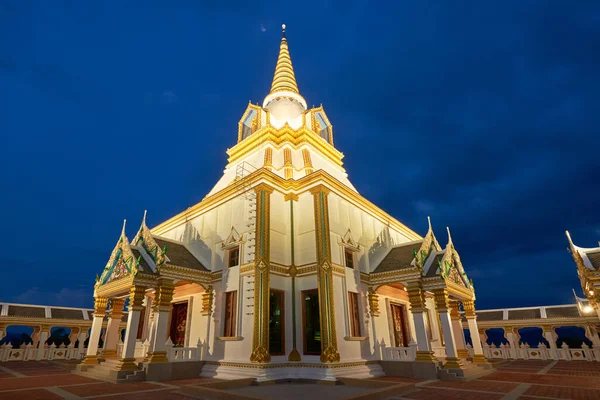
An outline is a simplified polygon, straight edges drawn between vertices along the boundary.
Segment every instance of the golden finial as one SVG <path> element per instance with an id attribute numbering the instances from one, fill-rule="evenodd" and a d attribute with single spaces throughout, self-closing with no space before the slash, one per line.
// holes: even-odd
<path id="1" fill-rule="evenodd" d="M 284 91 L 299 94 L 299 90 L 297 85 L 291 60 L 286 38 L 285 23 L 282 26 L 282 38 L 280 46 L 280 50 L 277 62 L 274 76 L 271 89 L 270 94 L 275 92 Z"/>
<path id="2" fill-rule="evenodd" d="M 428 223 L 428 230 L 431 231 L 432 231 L 432 228 L 430 216 L 427 217 Z"/>
<path id="3" fill-rule="evenodd" d="M 121 235 L 122 236 L 124 237 L 125 235 L 126 224 L 126 220 L 125 218 L 123 223 Z"/>
<path id="4" fill-rule="evenodd" d="M 142 225 L 145 225 L 146 224 L 146 220 L 147 210 L 144 210 L 143 218 L 142 223 Z"/>
<path id="5" fill-rule="evenodd" d="M 448 239 L 448 244 L 452 244 L 452 239 L 449 227 L 447 227 Z"/>

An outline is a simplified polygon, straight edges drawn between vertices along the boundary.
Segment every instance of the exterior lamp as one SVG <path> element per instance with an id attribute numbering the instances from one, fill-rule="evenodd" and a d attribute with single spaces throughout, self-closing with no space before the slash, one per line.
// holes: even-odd
<path id="1" fill-rule="evenodd" d="M 586 314 L 592 313 L 593 309 L 590 305 L 585 305 L 587 306 L 584 306 L 582 311 Z"/>

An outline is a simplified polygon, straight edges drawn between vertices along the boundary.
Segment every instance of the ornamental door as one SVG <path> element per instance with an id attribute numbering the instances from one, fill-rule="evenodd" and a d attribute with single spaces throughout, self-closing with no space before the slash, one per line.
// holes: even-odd
<path id="1" fill-rule="evenodd" d="M 392 324 L 393 324 L 394 342 L 396 347 L 408 347 L 408 334 L 406 320 L 406 310 L 405 306 L 396 304 L 391 304 Z"/>
<path id="2" fill-rule="evenodd" d="M 185 337 L 187 321 L 187 317 L 188 303 L 184 302 L 180 303 L 173 304 L 172 314 L 171 315 L 170 336 L 171 340 L 175 346 L 185 346 Z"/>

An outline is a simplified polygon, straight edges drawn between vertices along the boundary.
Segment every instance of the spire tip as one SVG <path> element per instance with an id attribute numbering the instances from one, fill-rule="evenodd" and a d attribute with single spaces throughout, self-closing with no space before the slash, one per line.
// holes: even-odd
<path id="1" fill-rule="evenodd" d="M 286 37 L 286 25 L 284 24 L 282 24 L 282 39 L 285 39 Z"/>

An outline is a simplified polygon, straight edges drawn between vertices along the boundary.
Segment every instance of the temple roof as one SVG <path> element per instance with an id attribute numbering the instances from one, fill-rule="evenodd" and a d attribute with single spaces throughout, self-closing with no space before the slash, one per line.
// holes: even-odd
<path id="1" fill-rule="evenodd" d="M 283 91 L 299 94 L 299 90 L 297 84 L 288 47 L 287 40 L 285 36 L 285 24 L 282 27 L 282 38 L 280 46 L 280 50 L 276 66 L 273 80 L 270 93 L 273 93 Z"/>
<path id="2" fill-rule="evenodd" d="M 421 247 L 423 240 L 420 240 L 402 244 L 391 249 L 391 250 L 372 273 L 376 273 L 389 271 L 410 268 L 415 267 L 412 263 L 414 259 L 414 255 Z"/>
<path id="3" fill-rule="evenodd" d="M 208 271 L 198 259 L 181 243 L 179 243 L 154 236 L 154 239 L 159 246 L 164 249 L 166 248 L 167 264 L 169 264 L 192 269 L 204 271 Z"/>
<path id="4" fill-rule="evenodd" d="M 600 270 L 600 249 L 592 249 L 594 250 L 589 250 L 585 252 L 585 254 L 591 265 L 595 270 Z"/>

